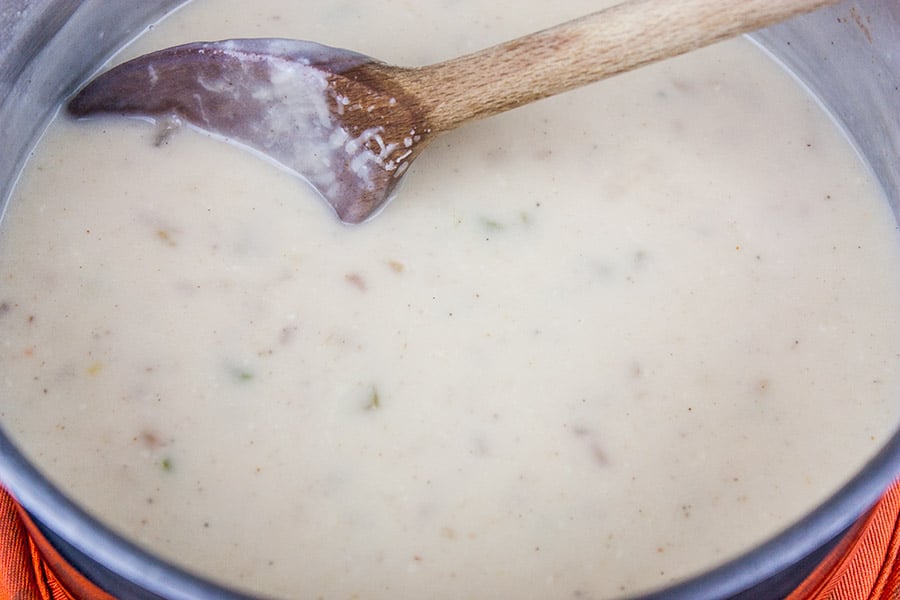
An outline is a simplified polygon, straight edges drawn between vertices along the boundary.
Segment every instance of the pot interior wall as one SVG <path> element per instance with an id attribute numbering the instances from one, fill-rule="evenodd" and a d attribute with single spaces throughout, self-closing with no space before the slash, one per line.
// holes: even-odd
<path id="1" fill-rule="evenodd" d="M 186 0 L 145 0 L 141 2 L 105 2 L 101 0 L 5 0 L 0 9 L 0 138 L 5 146 L 0 158 L 0 209 L 5 209 L 7 198 L 23 162 L 63 98 L 71 93 L 109 58 L 115 50 L 138 35 L 149 24 Z"/>
<path id="2" fill-rule="evenodd" d="M 803 82 L 833 116 L 853 142 L 882 185 L 896 218 L 900 204 L 900 88 L 897 84 L 900 79 L 900 4 L 891 0 L 875 0 L 866 2 L 844 2 L 831 9 L 813 13 L 754 34 L 754 38 Z"/>

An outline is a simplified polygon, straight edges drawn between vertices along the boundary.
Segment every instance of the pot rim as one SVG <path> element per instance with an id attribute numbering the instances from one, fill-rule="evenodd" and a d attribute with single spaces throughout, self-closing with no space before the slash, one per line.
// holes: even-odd
<path id="1" fill-rule="evenodd" d="M 870 509 L 900 474 L 900 427 L 874 456 L 833 494 L 781 532 L 723 564 L 641 597 L 645 600 L 669 599 L 712 600 L 738 595 L 787 571 L 829 545 Z M 0 423 L 0 482 L 38 523 L 75 550 L 114 574 L 147 591 L 149 596 L 173 599 L 219 598 L 247 600 L 253 597 L 189 573 L 182 568 L 159 558 L 113 531 L 78 505 L 30 463 L 7 435 Z"/>
<path id="2" fill-rule="evenodd" d="M 834 494 L 788 528 L 754 548 L 725 563 L 673 585 L 640 597 L 646 600 L 685 598 L 692 600 L 726 598 L 744 592 L 792 567 L 831 542 L 871 508 L 897 477 L 897 466 L 900 462 L 900 431 L 897 431 L 875 456 Z M 170 599 L 207 598 L 249 599 L 254 597 L 224 587 L 207 579 L 190 574 L 181 568 L 158 558 L 113 531 L 85 511 L 42 475 L 24 456 L 0 427 L 0 478 L 10 493 L 37 521 L 87 557 L 127 580 L 154 594 Z"/>

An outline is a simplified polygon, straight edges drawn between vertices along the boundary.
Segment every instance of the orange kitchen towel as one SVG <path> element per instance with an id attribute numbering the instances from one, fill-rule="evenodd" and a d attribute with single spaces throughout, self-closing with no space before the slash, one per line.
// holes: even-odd
<path id="1" fill-rule="evenodd" d="M 0 600 L 116 600 L 111 596 L 97 587 L 68 564 L 47 541 L 25 512 L 6 491 L 0 488 Z"/>
<path id="2" fill-rule="evenodd" d="M 876 505 L 848 534 L 797 590 L 790 595 L 787 600 L 900 600 L 900 480 L 887 491 Z"/>
<path id="3" fill-rule="evenodd" d="M 787 600 L 900 600 L 900 480 L 888 490 L 879 502 L 848 534 L 797 590 L 790 594 Z M 114 600 L 111 596 L 95 586 L 65 562 L 46 541 L 25 513 L 9 495 L 0 487 L 0 600 Z"/>

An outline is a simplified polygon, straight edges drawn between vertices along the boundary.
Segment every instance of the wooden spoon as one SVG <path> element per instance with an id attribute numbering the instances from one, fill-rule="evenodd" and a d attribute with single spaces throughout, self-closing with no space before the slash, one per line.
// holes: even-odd
<path id="1" fill-rule="evenodd" d="M 500 112 L 752 30 L 828 5 L 837 0 L 630 0 L 605 10 L 469 55 L 426 67 L 410 68 L 392 66 L 356 53 L 307 42 L 279 39 L 248 39 L 183 45 L 142 56 L 100 75 L 72 99 L 67 110 L 80 117 L 103 112 L 187 121 L 194 126 L 252 148 L 305 178 L 333 207 L 341 220 L 354 224 L 366 220 L 386 203 L 411 163 L 437 134 Z"/>

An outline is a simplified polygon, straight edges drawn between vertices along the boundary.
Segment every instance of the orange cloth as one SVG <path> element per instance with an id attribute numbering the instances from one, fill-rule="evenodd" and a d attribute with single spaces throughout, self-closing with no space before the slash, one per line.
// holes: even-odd
<path id="1" fill-rule="evenodd" d="M 880 501 L 848 534 L 797 590 L 785 600 L 900 600 L 900 480 L 889 489 Z M 111 596 L 96 587 L 65 562 L 46 541 L 25 513 L 7 493 L 0 488 L 0 600 L 114 600 Z"/>
<path id="2" fill-rule="evenodd" d="M 6 491 L 0 488 L 0 600 L 116 600 L 111 596 L 97 587 L 69 565 L 50 545 L 25 512 Z"/>
<path id="3" fill-rule="evenodd" d="M 790 595 L 787 600 L 900 600 L 900 481 L 897 481 L 887 492 L 873 509 L 855 526 L 797 590 Z"/>

